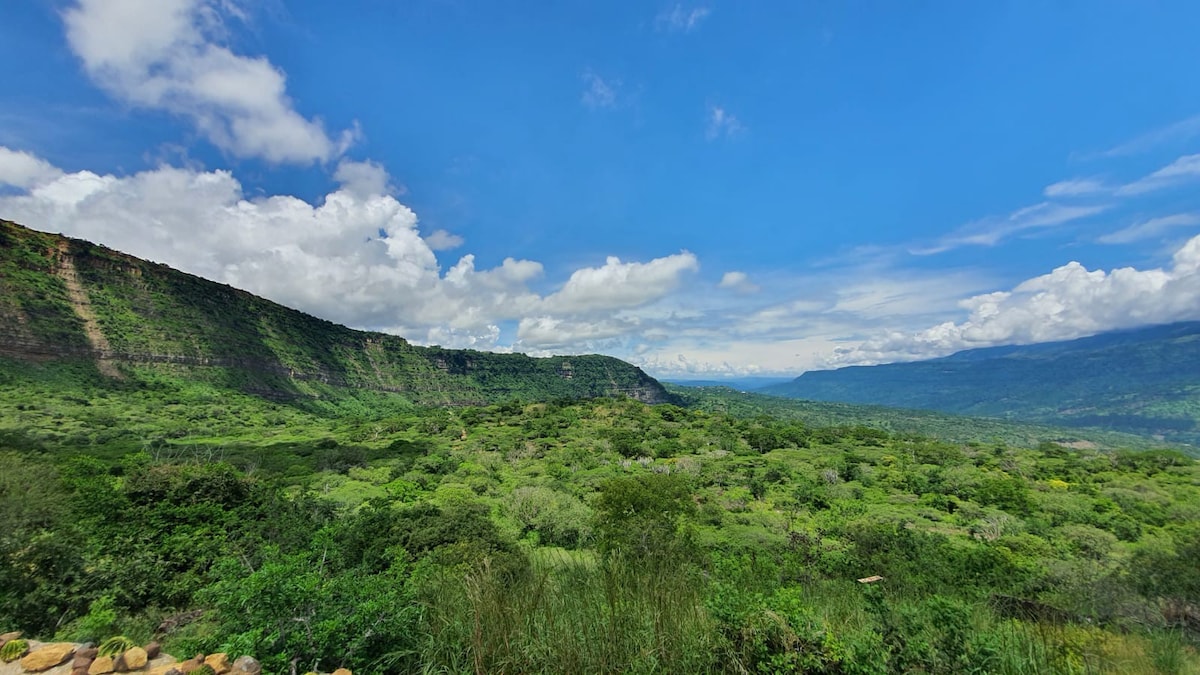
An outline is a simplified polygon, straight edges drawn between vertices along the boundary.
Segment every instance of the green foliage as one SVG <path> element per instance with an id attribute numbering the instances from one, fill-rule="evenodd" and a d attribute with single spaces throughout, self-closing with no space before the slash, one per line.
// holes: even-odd
<path id="1" fill-rule="evenodd" d="M 687 479 L 677 474 L 662 474 L 648 473 L 612 479 L 602 485 L 595 501 L 597 541 L 598 549 L 603 552 L 618 552 L 633 559 L 673 555 L 686 545 L 685 534 L 682 530 L 682 519 L 695 511 L 691 488 Z"/>
<path id="2" fill-rule="evenodd" d="M 536 534 L 539 544 L 569 548 L 577 548 L 591 541 L 593 529 L 592 524 L 593 512 L 577 498 L 564 492 L 540 486 L 527 486 L 514 489 L 508 499 L 508 512 L 522 525 L 522 533 Z"/>
<path id="3" fill-rule="evenodd" d="M 14 661 L 22 657 L 28 652 L 29 646 L 27 640 L 18 638 L 6 642 L 0 650 L 0 661 L 7 663 Z"/>
<path id="4" fill-rule="evenodd" d="M 165 637 L 167 651 L 250 653 L 269 664 L 267 672 L 328 671 L 342 664 L 361 672 L 1044 672 L 1146 672 L 1151 663 L 1185 672 L 1197 664 L 1195 561 L 1200 555 L 1200 466 L 1181 454 L 1112 453 L 1051 443 L 1034 448 L 932 439 L 858 422 L 825 426 L 791 417 L 647 405 L 625 399 L 518 401 L 472 408 L 432 409 L 341 403 L 324 408 L 273 403 L 181 379 L 162 379 L 153 391 L 131 384 L 83 391 L 52 369 L 29 390 L 0 389 L 0 419 L 30 443 L 0 455 L 0 624 L 65 639 L 146 635 L 166 617 L 203 609 L 203 618 Z M 132 452 L 97 441 L 89 425 L 101 418 L 127 430 Z M 876 573 L 886 579 L 871 587 L 853 581 Z"/>
<path id="5" fill-rule="evenodd" d="M 117 623 L 117 614 L 114 596 L 110 595 L 102 595 L 94 600 L 90 605 L 87 613 L 75 622 L 72 631 L 79 641 L 98 642 L 103 636 L 111 635 L 115 632 Z"/>
<path id="6" fill-rule="evenodd" d="M 264 552 L 261 564 L 249 573 L 240 561 L 225 561 L 217 571 L 217 581 L 203 590 L 197 599 L 218 610 L 218 633 L 225 636 L 224 651 L 255 654 L 267 671 L 284 671 L 292 659 L 297 659 L 308 668 L 327 670 L 343 667 L 366 671 L 381 657 L 409 647 L 418 612 L 411 598 L 402 561 L 394 561 L 387 569 L 377 573 L 354 570 L 335 572 L 308 554 L 287 555 L 272 547 Z"/>
<path id="7" fill-rule="evenodd" d="M 720 640 L 699 596 L 702 581 L 689 566 L 661 567 L 612 555 L 600 561 L 591 556 L 548 553 L 536 558 L 529 573 L 516 581 L 484 564 L 462 576 L 437 572 L 425 583 L 425 604 L 429 609 L 419 662 L 426 669 L 444 672 L 525 672 L 529 673 L 652 672 L 718 672 L 724 665 L 720 657 Z"/>
<path id="8" fill-rule="evenodd" d="M 125 636 L 113 636 L 100 643 L 98 647 L 98 655 L 104 657 L 110 657 L 115 658 L 135 646 L 134 642 Z"/>

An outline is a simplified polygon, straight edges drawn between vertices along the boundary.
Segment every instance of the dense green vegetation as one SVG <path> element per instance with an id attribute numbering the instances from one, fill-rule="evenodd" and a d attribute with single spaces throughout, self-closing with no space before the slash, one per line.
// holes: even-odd
<path id="1" fill-rule="evenodd" d="M 761 393 L 804 399 L 936 410 L 960 414 L 986 416 L 1064 426 L 1092 427 L 1160 438 L 1172 442 L 1200 445 L 1200 321 L 1104 334 L 1067 342 L 968 350 L 945 358 L 916 362 L 808 372 L 791 382 L 762 388 Z"/>
<path id="2" fill-rule="evenodd" d="M 985 417 L 972 417 L 931 411 L 795 399 L 734 390 L 724 387 L 667 384 L 667 390 L 682 404 L 705 411 L 725 413 L 738 417 L 766 416 L 799 421 L 810 426 L 861 425 L 900 434 L 916 434 L 958 443 L 996 443 L 1032 448 L 1043 442 L 1087 449 L 1154 449 L 1164 447 L 1164 443 L 1144 436 L 1086 428 L 1052 427 Z M 1184 445 L 1178 447 L 1185 452 L 1195 454 L 1195 447 Z"/>
<path id="3" fill-rule="evenodd" d="M 381 392 L 275 402 L 150 370 L 142 380 L 115 381 L 81 366 L 6 363 L 0 390 L 0 514 L 0 625 L 65 639 L 95 639 L 119 633 L 141 641 L 162 626 L 168 651 L 255 653 L 271 672 L 348 665 L 360 672 L 1196 672 L 1200 595 L 1194 562 L 1200 554 L 1200 466 L 1179 452 L 1078 450 L 1046 442 L 1030 449 L 989 442 L 951 442 L 862 425 L 817 425 L 779 417 L 702 410 L 722 402 L 651 406 L 628 399 L 513 401 L 485 407 L 421 408 Z M 854 581 L 877 573 L 877 585 Z"/>

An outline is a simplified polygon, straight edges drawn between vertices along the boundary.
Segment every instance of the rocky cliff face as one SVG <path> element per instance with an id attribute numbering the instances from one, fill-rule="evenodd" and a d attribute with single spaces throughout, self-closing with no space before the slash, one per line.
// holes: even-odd
<path id="1" fill-rule="evenodd" d="M 396 336 L 354 330 L 292 310 L 245 292 L 79 240 L 34 231 L 0 219 L 0 357 L 28 361 L 74 361 L 91 363 L 102 377 L 122 379 L 157 369 L 216 377 L 241 390 L 276 399 L 322 395 L 321 388 L 358 388 L 397 393 L 419 404 L 444 405 L 480 404 L 516 396 L 529 399 L 626 395 L 651 404 L 670 400 L 662 385 L 636 367 L 614 358 L 594 355 L 534 359 L 523 355 L 417 347 Z"/>

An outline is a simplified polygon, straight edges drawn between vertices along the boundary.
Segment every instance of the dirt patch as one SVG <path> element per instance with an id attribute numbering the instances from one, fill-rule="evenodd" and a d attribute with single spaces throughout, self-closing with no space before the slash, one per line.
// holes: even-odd
<path id="1" fill-rule="evenodd" d="M 63 240 L 59 245 L 55 274 L 64 282 L 73 311 L 82 322 L 86 336 L 92 348 L 97 354 L 96 363 L 97 369 L 105 376 L 121 379 L 122 375 L 110 358 L 112 349 L 104 334 L 92 309 L 88 295 L 81 283 L 69 251 L 69 242 Z"/>

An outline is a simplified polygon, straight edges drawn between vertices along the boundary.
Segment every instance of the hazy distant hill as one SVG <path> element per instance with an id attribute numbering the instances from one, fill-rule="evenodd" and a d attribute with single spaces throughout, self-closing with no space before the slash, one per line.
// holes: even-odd
<path id="1" fill-rule="evenodd" d="M 971 350 L 928 361 L 807 372 L 789 383 L 764 387 L 759 393 L 803 399 L 884 405 L 1006 418 L 1050 424 L 1100 428 L 1160 437 L 1176 442 L 1200 444 L 1200 322 L 1189 322 L 1108 333 L 1072 341 Z"/>
<path id="2" fill-rule="evenodd" d="M 159 373 L 199 378 L 272 399 L 324 396 L 345 388 L 393 392 L 417 404 L 452 405 L 485 403 L 515 396 L 541 399 L 622 394 L 653 403 L 670 398 L 660 384 L 637 368 L 618 359 L 597 355 L 543 358 L 415 346 L 396 336 L 348 329 L 233 288 L 79 240 L 34 231 L 0 219 L 0 367 L 11 361 L 89 364 L 110 380 L 135 379 Z"/>

